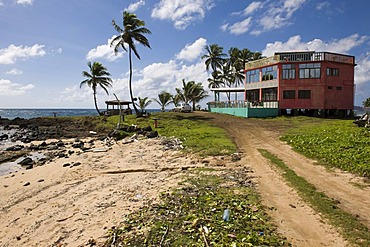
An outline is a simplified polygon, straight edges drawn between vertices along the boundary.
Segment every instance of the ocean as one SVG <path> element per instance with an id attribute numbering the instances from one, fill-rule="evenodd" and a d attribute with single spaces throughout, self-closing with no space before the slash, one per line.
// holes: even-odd
<path id="1" fill-rule="evenodd" d="M 0 118 L 6 118 L 10 119 L 21 118 L 27 119 L 39 117 L 68 116 L 97 116 L 98 114 L 96 110 L 97 109 L 0 109 Z M 147 112 L 151 112 L 151 113 L 160 111 L 160 109 L 147 109 Z"/>

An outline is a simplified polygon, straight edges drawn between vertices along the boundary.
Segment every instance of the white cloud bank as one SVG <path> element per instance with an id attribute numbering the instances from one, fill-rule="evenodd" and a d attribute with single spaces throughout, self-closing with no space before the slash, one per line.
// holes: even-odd
<path id="1" fill-rule="evenodd" d="M 289 38 L 286 42 L 278 41 L 272 43 L 268 43 L 262 53 L 265 56 L 272 56 L 275 52 L 284 51 L 303 50 L 324 51 L 349 54 L 350 50 L 363 44 L 370 39 L 370 36 L 361 36 L 358 34 L 354 34 L 347 37 L 340 39 L 336 39 L 329 42 L 322 41 L 321 39 L 315 39 L 311 41 L 306 42 L 302 42 L 300 35 L 293 36 Z"/>
<path id="2" fill-rule="evenodd" d="M 35 0 L 17 0 L 15 1 L 17 4 L 26 5 L 32 5 L 34 1 Z"/>
<path id="3" fill-rule="evenodd" d="M 293 16 L 296 11 L 303 7 L 307 0 L 290 0 L 274 1 L 266 0 L 264 1 L 254 1 L 249 4 L 244 10 L 237 12 L 232 13 L 232 16 L 242 16 L 243 19 L 234 23 L 227 23 L 222 26 L 220 30 L 228 31 L 232 34 L 238 35 L 249 32 L 254 35 L 258 35 L 271 30 L 278 29 L 291 24 L 291 20 Z"/>
<path id="4" fill-rule="evenodd" d="M 200 38 L 191 44 L 187 44 L 184 49 L 183 49 L 176 55 L 176 59 L 183 60 L 188 61 L 186 62 L 191 62 L 199 58 L 202 53 L 207 42 L 206 39 L 202 38 Z"/>
<path id="5" fill-rule="evenodd" d="M 16 83 L 11 82 L 10 80 L 0 79 L 0 95 L 3 96 L 17 96 L 26 94 L 27 92 L 35 87 L 35 85 L 31 84 L 24 85 Z"/>
<path id="6" fill-rule="evenodd" d="M 130 12 L 135 12 L 141 7 L 145 5 L 145 0 L 140 0 L 134 3 L 132 3 L 124 10 Z"/>
<path id="7" fill-rule="evenodd" d="M 8 48 L 0 49 L 0 64 L 15 64 L 18 59 L 25 60 L 26 60 L 32 57 L 41 57 L 43 56 L 47 53 L 44 49 L 44 45 L 42 45 L 36 44 L 31 47 L 25 46 L 17 46 L 13 44 L 12 44 L 7 47 Z"/>
<path id="8" fill-rule="evenodd" d="M 23 74 L 23 71 L 15 68 L 14 68 L 10 70 L 5 72 L 5 74 L 10 75 L 18 75 Z"/>
<path id="9" fill-rule="evenodd" d="M 190 81 L 202 82 L 205 89 L 208 89 L 207 81 L 208 75 L 204 63 L 200 58 L 204 50 L 203 50 L 207 42 L 205 38 L 200 38 L 190 44 L 188 44 L 174 57 L 176 58 L 163 63 L 153 63 L 140 70 L 134 72 L 134 77 L 132 82 L 133 92 L 135 97 L 142 97 L 157 98 L 159 93 L 164 90 L 175 95 L 175 88 L 181 88 L 183 79 Z M 65 89 L 61 94 L 58 100 L 65 104 L 76 105 L 77 102 L 80 105 L 92 105 L 92 91 L 87 87 L 81 89 L 77 86 L 72 86 Z M 104 91 L 99 88 L 97 90 L 97 98 L 99 106 L 103 108 L 105 100 L 113 99 L 113 92 L 122 100 L 130 100 L 128 85 L 128 76 L 127 74 L 120 78 L 113 79 L 112 87 L 108 89 L 110 94 L 108 97 Z M 154 102 L 147 108 L 159 108 L 158 104 Z M 195 62 L 191 64 L 184 64 L 184 61 Z"/>
<path id="10" fill-rule="evenodd" d="M 214 6 L 213 0 L 161 0 L 154 8 L 151 15 L 153 18 L 157 18 L 161 20 L 169 20 L 173 21 L 175 28 L 181 30 L 185 29 L 194 22 L 201 20 L 205 17 L 206 12 L 212 9 Z"/>
<path id="11" fill-rule="evenodd" d="M 114 48 L 112 47 L 110 47 L 111 42 L 115 36 L 113 36 L 113 37 L 107 40 L 107 44 L 97 46 L 97 47 L 90 50 L 86 56 L 86 60 L 90 61 L 98 59 L 103 59 L 111 62 L 123 57 L 124 52 L 121 51 L 116 54 L 114 52 Z"/>

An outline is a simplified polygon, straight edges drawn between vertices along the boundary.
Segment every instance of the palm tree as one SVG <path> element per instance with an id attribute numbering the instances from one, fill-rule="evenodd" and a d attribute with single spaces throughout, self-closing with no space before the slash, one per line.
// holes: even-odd
<path id="1" fill-rule="evenodd" d="M 80 83 L 80 88 L 85 84 L 92 88 L 93 92 L 95 107 L 99 115 L 102 115 L 97 106 L 96 93 L 97 87 L 99 86 L 104 89 L 104 91 L 108 94 L 109 94 L 107 88 L 107 87 L 111 86 L 112 80 L 113 79 L 109 78 L 110 74 L 104 66 L 99 62 L 93 62 L 95 63 L 88 62 L 87 64 L 90 70 L 89 72 L 87 71 L 83 71 L 82 74 L 83 76 L 88 78 Z"/>
<path id="2" fill-rule="evenodd" d="M 206 48 L 207 54 L 205 54 L 200 58 L 205 59 L 206 59 L 205 62 L 206 68 L 208 71 L 210 66 L 214 72 L 215 71 L 222 66 L 224 62 L 224 57 L 225 59 L 226 55 L 227 54 L 223 53 L 223 48 L 216 44 L 211 44 L 213 45 L 206 46 Z"/>
<path id="3" fill-rule="evenodd" d="M 195 109 L 195 104 L 197 103 L 208 96 L 207 92 L 205 91 L 201 83 L 196 83 L 193 81 L 185 82 L 184 78 L 182 81 L 183 86 L 180 90 L 180 88 L 176 88 L 177 96 L 180 100 L 186 104 L 192 103 L 193 107 L 192 107 L 194 111 Z"/>
<path id="4" fill-rule="evenodd" d="M 151 103 L 152 101 L 147 97 L 142 98 L 138 97 L 138 101 L 139 103 L 137 105 L 141 110 L 142 113 L 144 113 L 146 107 L 148 107 Z"/>
<path id="5" fill-rule="evenodd" d="M 202 84 L 200 83 L 196 83 L 192 86 L 192 90 L 190 98 L 191 98 L 192 106 L 194 112 L 196 109 L 196 104 L 208 96 L 207 92 L 205 91 Z"/>
<path id="6" fill-rule="evenodd" d="M 135 42 L 139 43 L 146 47 L 151 48 L 148 39 L 143 34 L 151 34 L 150 30 L 144 27 L 146 23 L 142 20 L 139 20 L 136 15 L 125 11 L 123 13 L 123 28 L 116 24 L 116 22 L 112 19 L 112 24 L 115 29 L 119 34 L 112 40 L 110 45 L 115 47 L 114 48 L 115 53 L 117 53 L 121 47 L 124 51 L 128 51 L 124 44 L 128 45 L 129 62 L 130 68 L 129 83 L 129 89 L 130 93 L 131 101 L 135 110 L 136 114 L 138 114 L 138 110 L 134 104 L 135 99 L 132 92 L 132 50 L 136 57 L 140 60 L 140 56 L 137 51 Z"/>
<path id="7" fill-rule="evenodd" d="M 158 101 L 157 99 L 153 99 L 161 106 L 161 111 L 163 112 L 165 111 L 165 107 L 171 103 L 172 103 L 172 98 L 173 96 L 169 93 L 165 91 L 163 91 L 159 94 L 158 95 Z"/>

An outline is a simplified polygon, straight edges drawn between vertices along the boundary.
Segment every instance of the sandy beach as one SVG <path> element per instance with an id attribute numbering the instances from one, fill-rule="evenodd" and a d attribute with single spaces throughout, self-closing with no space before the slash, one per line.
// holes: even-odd
<path id="1" fill-rule="evenodd" d="M 64 147 L 75 152 L 65 158 L 56 158 L 44 165 L 28 170 L 24 170 L 0 177 L 0 192 L 1 196 L 0 205 L 0 246 L 85 246 L 89 241 L 104 242 L 104 237 L 108 230 L 118 225 L 124 215 L 140 209 L 144 204 L 156 201 L 160 192 L 168 190 L 179 182 L 183 173 L 192 168 L 206 166 L 213 162 L 209 157 L 205 160 L 190 156 L 175 150 L 166 150 L 159 139 L 144 139 L 124 144 L 122 141 L 109 143 L 102 141 L 94 140 L 90 150 L 83 152 L 68 146 Z"/>

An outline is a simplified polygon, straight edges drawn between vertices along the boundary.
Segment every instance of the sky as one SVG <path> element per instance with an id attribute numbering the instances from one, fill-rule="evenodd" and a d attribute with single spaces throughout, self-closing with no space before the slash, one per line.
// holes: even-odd
<path id="1" fill-rule="evenodd" d="M 158 94 L 163 90 L 175 94 L 175 88 L 181 88 L 183 79 L 202 83 L 209 93 L 207 80 L 210 76 L 201 57 L 205 52 L 205 45 L 217 44 L 223 47 L 225 54 L 232 47 L 245 48 L 269 57 L 278 51 L 305 50 L 336 52 L 356 56 L 355 79 L 355 105 L 362 105 L 362 101 L 370 96 L 370 29 L 369 0 L 263 0 L 259 1 L 237 0 L 59 0 L 0 0 L 0 108 L 94 108 L 93 94 L 91 88 L 84 86 L 80 88 L 80 83 L 85 79 L 82 75 L 82 71 L 88 71 L 87 62 L 101 62 L 111 75 L 113 82 L 108 95 L 100 88 L 96 89 L 99 108 L 104 109 L 106 100 L 114 99 L 113 92 L 122 100 L 129 100 L 128 82 L 129 74 L 128 53 L 121 49 L 116 55 L 110 45 L 111 40 L 118 34 L 112 25 L 112 19 L 122 27 L 122 12 L 128 11 L 137 15 L 152 33 L 147 35 L 151 48 L 136 45 L 142 60 L 133 57 L 133 92 L 136 97 L 158 98 Z M 212 96 L 201 102 L 203 108 L 206 102 L 214 100 Z M 159 108 L 158 104 L 154 102 L 147 108 Z"/>

